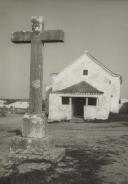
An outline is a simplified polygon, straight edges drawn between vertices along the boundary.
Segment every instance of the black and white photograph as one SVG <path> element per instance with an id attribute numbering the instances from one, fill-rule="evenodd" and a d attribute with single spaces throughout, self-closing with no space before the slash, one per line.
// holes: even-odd
<path id="1" fill-rule="evenodd" d="M 128 0 L 0 0 L 0 184 L 128 184 Z"/>

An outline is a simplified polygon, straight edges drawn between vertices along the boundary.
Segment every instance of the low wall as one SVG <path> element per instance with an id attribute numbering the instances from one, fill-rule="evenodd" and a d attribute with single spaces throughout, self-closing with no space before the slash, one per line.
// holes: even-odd
<path id="1" fill-rule="evenodd" d="M 84 106 L 84 119 L 91 119 L 89 120 L 98 119 L 107 119 L 109 115 L 109 111 L 105 110 L 107 109 L 103 107 L 102 108 L 98 106 Z"/>

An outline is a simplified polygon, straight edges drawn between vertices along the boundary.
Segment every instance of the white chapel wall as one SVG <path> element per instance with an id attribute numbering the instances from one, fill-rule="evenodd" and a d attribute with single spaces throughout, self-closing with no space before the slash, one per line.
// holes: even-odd
<path id="1" fill-rule="evenodd" d="M 63 120 L 70 120 L 71 118 L 71 113 L 72 107 L 71 109 L 71 104 L 67 105 L 62 105 L 62 97 L 58 94 L 53 93 L 49 95 L 49 118 L 48 116 L 49 120 L 55 121 L 53 120 L 57 121 L 56 120 L 58 121 Z"/>
<path id="2" fill-rule="evenodd" d="M 90 116 L 94 116 L 98 119 L 107 119 L 109 112 L 118 113 L 119 109 L 120 86 L 120 81 L 119 77 L 117 77 L 113 76 L 96 63 L 94 62 L 88 57 L 84 54 L 85 55 L 81 56 L 78 60 L 68 67 L 54 78 L 53 87 L 53 91 L 64 89 L 64 88 L 69 87 L 82 81 L 86 81 L 87 82 L 91 85 L 104 93 L 103 95 L 100 95 L 99 99 L 99 103 L 97 107 L 85 107 L 85 117 L 87 120 L 87 116 L 91 118 Z M 62 118 L 69 119 L 71 118 L 71 105 L 63 106 L 62 107 L 61 101 L 61 97 L 56 94 L 51 94 L 50 97 L 50 107 L 49 114 L 60 119 Z M 83 76 L 83 72 L 84 68 L 88 70 L 88 75 Z"/>

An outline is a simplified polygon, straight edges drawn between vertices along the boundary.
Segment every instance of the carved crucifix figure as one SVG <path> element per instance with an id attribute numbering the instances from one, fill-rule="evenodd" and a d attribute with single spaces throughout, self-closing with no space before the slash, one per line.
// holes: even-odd
<path id="1" fill-rule="evenodd" d="M 64 38 L 64 34 L 63 31 L 59 30 L 44 30 L 44 24 L 43 20 L 41 16 L 37 17 L 32 17 L 32 31 L 24 31 L 16 32 L 12 33 L 12 36 L 11 41 L 15 43 L 31 43 L 31 55 L 30 74 L 30 85 L 29 104 L 29 115 L 28 119 L 23 128 L 22 132 L 25 137 L 37 137 L 39 138 L 44 137 L 45 131 L 43 134 L 44 129 L 44 127 L 42 131 L 40 126 L 34 126 L 36 125 L 42 125 L 41 121 L 43 121 L 43 119 L 41 119 L 42 111 L 42 90 L 43 70 L 43 65 L 42 48 L 45 42 L 63 42 Z M 32 125 L 33 123 L 34 125 L 33 127 Z"/>

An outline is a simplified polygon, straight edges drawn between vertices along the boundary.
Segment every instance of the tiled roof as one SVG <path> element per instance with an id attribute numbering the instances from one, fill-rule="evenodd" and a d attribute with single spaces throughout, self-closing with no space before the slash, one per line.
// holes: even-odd
<path id="1" fill-rule="evenodd" d="M 100 91 L 91 85 L 84 81 L 81 82 L 76 84 L 64 89 L 57 91 L 55 92 L 60 93 L 79 93 L 84 94 L 82 93 L 88 94 L 86 93 L 97 94 L 104 94 L 102 93 L 104 92 Z"/>

